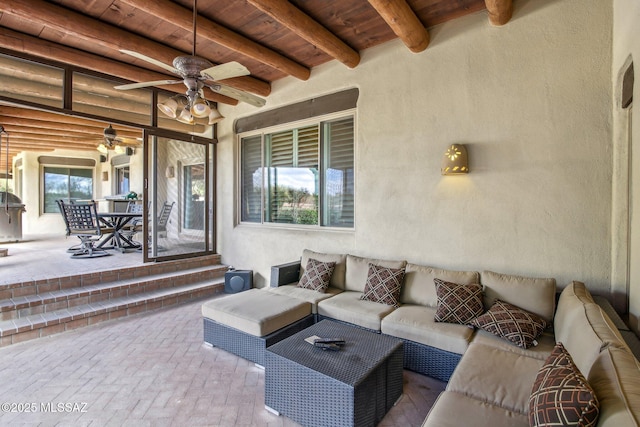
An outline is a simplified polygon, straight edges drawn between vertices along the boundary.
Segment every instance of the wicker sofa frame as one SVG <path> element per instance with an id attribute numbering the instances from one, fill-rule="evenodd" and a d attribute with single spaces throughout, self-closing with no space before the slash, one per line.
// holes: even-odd
<path id="1" fill-rule="evenodd" d="M 403 368 L 447 382 L 463 355 L 442 350 L 434 347 L 419 343 L 410 340 L 402 339 L 404 343 L 404 357 Z M 282 264 L 271 267 L 270 282 L 270 287 L 276 287 L 289 284 L 298 281 L 300 273 L 301 261 L 296 261 L 288 263 Z M 342 321 L 324 316 L 316 315 L 316 321 L 327 319 L 340 322 Z M 376 331 L 366 328 L 362 328 L 373 332 L 380 333 L 380 331 Z M 349 323 L 352 326 L 363 327 Z"/>

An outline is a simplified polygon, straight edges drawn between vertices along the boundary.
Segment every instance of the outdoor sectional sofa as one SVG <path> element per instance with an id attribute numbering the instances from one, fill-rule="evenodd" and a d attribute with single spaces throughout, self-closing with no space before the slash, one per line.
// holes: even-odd
<path id="1" fill-rule="evenodd" d="M 540 279 L 486 272 L 446 270 L 399 261 L 371 259 L 347 254 L 326 254 L 305 250 L 300 261 L 272 267 L 271 286 L 224 297 L 204 304 L 205 341 L 259 363 L 266 347 L 319 320 L 327 318 L 399 338 L 404 341 L 404 367 L 448 382 L 446 389 L 440 396 L 424 422 L 423 426 L 518 426 L 543 425 L 562 410 L 548 403 L 573 393 L 584 413 L 578 414 L 585 419 L 599 413 L 597 424 L 579 424 L 620 427 L 640 425 L 640 365 L 609 317 L 594 301 L 583 283 L 573 281 L 557 296 L 555 279 Z M 436 280 L 465 287 L 465 291 L 481 284 L 481 315 L 477 319 L 489 320 L 487 330 L 472 328 L 467 325 L 433 320 L 441 313 L 444 302 L 436 289 Z M 392 271 L 405 270 L 397 305 L 388 305 L 361 298 L 369 289 L 372 264 Z M 503 313 L 495 308 L 516 310 L 519 321 L 532 322 L 545 330 L 535 339 L 519 343 L 520 337 L 493 335 Z M 297 281 L 303 278 L 310 261 L 318 263 L 335 263 L 326 292 L 299 287 Z M 570 388 L 559 394 L 558 381 L 549 380 L 560 374 L 564 376 L 559 383 Z M 575 390 L 576 382 L 587 390 Z M 591 398 L 589 392 L 596 394 L 597 404 Z M 565 363 L 569 354 L 573 364 Z"/>

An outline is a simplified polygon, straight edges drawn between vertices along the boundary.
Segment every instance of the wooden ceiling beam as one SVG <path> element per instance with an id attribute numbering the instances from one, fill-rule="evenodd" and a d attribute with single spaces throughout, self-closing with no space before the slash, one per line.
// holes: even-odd
<path id="1" fill-rule="evenodd" d="M 358 52 L 353 49 L 319 23 L 286 0 L 246 0 L 255 7 L 273 18 L 310 43 L 351 68 L 356 67 L 360 61 L 360 56 Z"/>
<path id="2" fill-rule="evenodd" d="M 501 26 L 509 22 L 512 17 L 513 13 L 513 4 L 512 0 L 485 0 L 485 4 L 488 12 L 489 18 L 490 23 L 495 26 Z"/>
<path id="3" fill-rule="evenodd" d="M 418 53 L 424 51 L 429 44 L 430 40 L 428 32 L 409 5 L 405 0 L 368 0 L 371 5 L 385 21 L 393 31 L 413 53 Z"/>
<path id="4" fill-rule="evenodd" d="M 26 150 L 26 147 L 36 147 L 43 146 L 49 148 L 70 148 L 68 149 L 78 148 L 83 149 L 87 147 L 92 148 L 96 148 L 101 141 L 89 141 L 81 142 L 72 140 L 49 137 L 44 139 L 37 135 L 32 135 L 16 134 L 12 133 L 11 136 L 10 149 L 15 149 Z"/>
<path id="5" fill-rule="evenodd" d="M 37 129 L 20 126 L 11 125 L 6 127 L 7 132 L 10 134 L 12 139 L 36 139 L 45 141 L 68 142 L 72 142 L 85 145 L 87 144 L 94 145 L 104 142 L 103 134 L 99 133 L 83 133 L 83 134 L 57 130 L 51 130 Z M 125 145 L 142 145 L 142 141 L 130 138 L 121 138 L 120 135 L 115 143 Z"/>
<path id="6" fill-rule="evenodd" d="M 8 129 L 12 126 L 18 126 L 28 128 L 35 130 L 45 129 L 52 132 L 65 132 L 74 134 L 95 135 L 102 136 L 105 126 L 97 124 L 94 126 L 88 126 L 66 123 L 62 121 L 55 122 L 51 121 L 33 120 L 25 118 L 21 118 L 11 117 L 4 114 L 0 107 L 0 122 Z M 118 136 L 130 138 L 138 138 L 142 136 L 142 131 L 130 131 L 118 129 L 116 131 Z"/>
<path id="7" fill-rule="evenodd" d="M 83 126 L 85 128 L 71 129 L 68 127 L 64 129 L 67 132 L 75 132 L 84 133 L 96 131 L 102 132 L 107 125 L 106 122 L 93 121 L 77 117 L 37 110 L 32 110 L 25 108 L 20 108 L 8 106 L 0 106 L 0 117 L 11 117 L 25 119 L 38 120 L 47 122 L 62 123 Z M 124 136 L 132 138 L 138 138 L 142 135 L 142 131 L 127 127 L 118 125 L 112 125 L 120 137 Z"/>
<path id="8" fill-rule="evenodd" d="M 30 148 L 37 147 L 74 149 L 86 149 L 84 148 L 95 149 L 100 143 L 100 141 L 90 142 L 80 142 L 61 138 L 51 139 L 43 139 L 36 135 L 16 135 L 12 134 L 11 139 L 11 148 L 18 149 L 22 151 L 26 151 Z"/>
<path id="9" fill-rule="evenodd" d="M 87 108 L 92 108 L 97 107 L 104 110 L 114 110 L 125 113 L 130 113 L 132 117 L 128 120 L 138 123 L 142 120 L 150 121 L 150 106 L 151 96 L 140 97 L 137 103 L 130 100 L 125 100 L 107 96 L 102 96 L 94 92 L 75 91 L 73 95 L 74 104 L 83 107 L 73 108 L 79 111 L 86 111 Z M 62 92 L 61 88 L 57 88 L 43 83 L 35 82 L 31 82 L 2 75 L 3 91 L 11 96 L 13 94 L 15 98 L 32 100 L 41 104 L 50 105 L 60 102 L 62 96 Z M 135 115 L 139 116 L 138 120 L 133 120 Z M 103 113 L 103 116 L 108 115 Z"/>
<path id="10" fill-rule="evenodd" d="M 51 151 L 57 149 L 86 150 L 96 150 L 98 145 L 87 146 L 65 146 L 60 143 L 46 143 L 33 140 L 31 141 L 27 140 L 15 145 L 17 146 L 9 150 L 15 153 L 44 150 Z"/>
<path id="11" fill-rule="evenodd" d="M 77 138 L 85 140 L 92 139 L 98 139 L 102 138 L 102 132 L 80 132 L 71 130 L 39 127 L 33 127 L 27 123 L 21 124 L 12 124 L 7 120 L 2 120 L 5 126 L 5 128 L 10 135 L 43 135 L 55 136 L 59 138 Z"/>
<path id="12" fill-rule="evenodd" d="M 9 50 L 56 61 L 132 81 L 154 81 L 167 79 L 167 75 L 136 67 L 61 45 L 34 37 L 2 27 L 0 27 L 0 46 Z M 237 106 L 237 100 L 209 91 L 206 98 L 213 101 Z M 176 93 L 185 93 L 184 85 L 164 85 L 159 87 L 165 90 Z"/>
<path id="13" fill-rule="evenodd" d="M 128 49 L 156 59 L 170 65 L 175 57 L 184 55 L 185 53 L 174 49 L 114 26 L 59 6 L 40 0 L 31 0 L 27 2 L 20 0 L 3 0 L 3 13 L 9 14 L 33 23 L 47 27 L 66 34 L 72 38 L 77 38 L 106 47 L 114 52 L 113 58 L 121 58 L 123 62 L 132 60 L 127 54 L 119 53 L 120 49 Z M 233 83 L 236 88 L 252 92 L 266 97 L 272 90 L 269 83 L 248 76 L 235 79 Z M 134 81 L 141 81 L 137 77 Z"/>
<path id="14" fill-rule="evenodd" d="M 270 66 L 284 73 L 295 77 L 301 80 L 308 80 L 310 73 L 310 69 L 288 58 L 225 27 L 202 16 L 197 17 L 197 35 Z M 192 12 L 168 0 L 147 0 L 142 2 L 138 0 L 120 0 L 121 2 L 162 19 L 187 31 L 193 31 L 193 17 Z"/>

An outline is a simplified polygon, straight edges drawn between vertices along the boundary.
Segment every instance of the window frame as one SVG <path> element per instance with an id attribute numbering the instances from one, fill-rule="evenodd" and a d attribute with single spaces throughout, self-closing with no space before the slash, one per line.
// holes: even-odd
<path id="1" fill-rule="evenodd" d="M 356 109 L 350 109 L 306 119 L 248 131 L 236 134 L 236 190 L 234 194 L 236 199 L 235 208 L 235 226 L 262 227 L 284 229 L 328 231 L 346 232 L 350 233 L 356 231 L 356 223 L 357 209 L 356 205 L 357 177 L 356 167 L 357 163 L 357 114 Z M 318 127 L 318 155 L 319 159 L 318 168 L 319 172 L 318 203 L 318 224 L 303 224 L 270 222 L 266 221 L 265 210 L 267 199 L 266 179 L 263 173 L 260 200 L 260 218 L 258 222 L 242 220 L 242 204 L 243 200 L 242 193 L 242 139 L 260 136 L 260 150 L 262 167 L 267 168 L 265 141 L 265 135 L 294 130 L 314 125 Z M 349 227 L 340 227 L 328 225 L 322 225 L 325 216 L 324 211 L 326 203 L 324 203 L 326 179 L 322 172 L 326 161 L 327 151 L 323 127 L 325 123 L 347 118 L 352 118 L 353 124 L 353 225 Z"/>
<path id="2" fill-rule="evenodd" d="M 112 174 L 113 180 L 113 194 L 118 195 L 127 195 L 131 190 L 131 180 L 130 175 L 131 171 L 130 164 L 126 163 L 127 164 L 114 165 Z M 124 173 L 126 169 L 128 176 L 128 188 L 125 192 L 121 192 L 119 179 L 120 177 L 120 173 Z"/>
<path id="3" fill-rule="evenodd" d="M 58 214 L 58 211 L 52 212 L 45 212 L 45 206 L 45 168 L 64 168 L 69 170 L 68 178 L 71 176 L 70 171 L 75 169 L 91 171 L 91 193 L 92 191 L 91 199 L 95 199 L 96 189 L 96 166 L 90 166 L 66 165 L 64 164 L 48 164 L 44 163 L 40 165 L 40 188 L 39 192 L 40 200 L 40 214 L 43 215 Z M 66 197 L 62 199 L 69 200 L 68 193 Z"/>

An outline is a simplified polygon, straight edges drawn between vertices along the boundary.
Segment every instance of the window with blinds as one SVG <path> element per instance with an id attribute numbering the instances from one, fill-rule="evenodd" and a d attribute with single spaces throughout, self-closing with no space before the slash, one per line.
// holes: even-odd
<path id="1" fill-rule="evenodd" d="M 273 223 L 352 228 L 354 224 L 354 118 L 350 116 L 334 120 L 318 122 L 293 129 L 248 135 L 240 139 L 240 222 Z"/>

